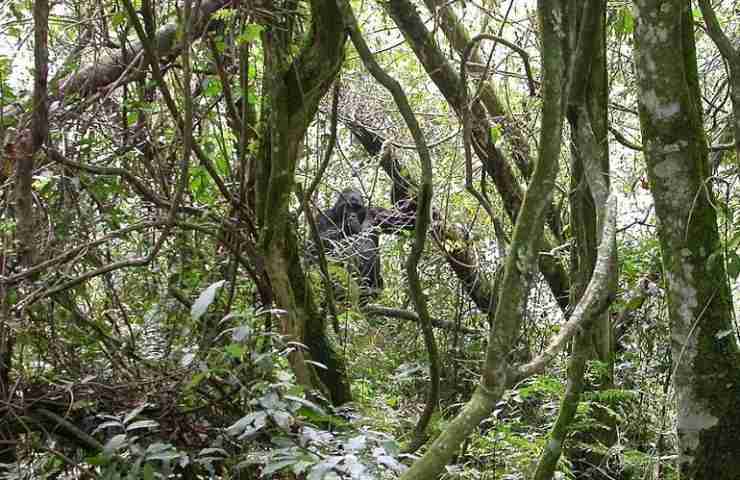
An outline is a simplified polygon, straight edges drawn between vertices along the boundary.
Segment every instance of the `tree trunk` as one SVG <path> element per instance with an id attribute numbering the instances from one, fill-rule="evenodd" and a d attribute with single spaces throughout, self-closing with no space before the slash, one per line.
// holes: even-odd
<path id="1" fill-rule="evenodd" d="M 465 108 L 462 94 L 461 79 L 437 44 L 432 34 L 426 27 L 415 6 L 409 0 L 395 0 L 384 5 L 387 11 L 401 31 L 430 77 L 450 105 L 461 118 Z M 490 136 L 492 126 L 481 102 L 472 102 L 470 120 L 472 128 L 472 145 L 475 151 L 500 195 L 503 206 L 511 222 L 515 223 L 521 208 L 524 194 L 517 180 L 512 167 Z M 569 279 L 559 262 L 551 256 L 543 255 L 538 258 L 539 267 L 561 308 L 565 310 L 568 304 Z M 540 235 L 539 251 L 548 251 L 555 248 L 545 235 Z M 551 231 L 557 234 L 558 228 L 552 226 Z"/>
<path id="2" fill-rule="evenodd" d="M 471 399 L 457 416 L 428 448 L 427 452 L 402 475 L 401 480 L 429 480 L 438 478 L 463 441 L 493 409 L 511 380 L 510 352 L 519 334 L 526 295 L 527 278 L 531 275 L 536 265 L 538 240 L 542 233 L 558 167 L 558 161 L 561 145 L 563 114 L 563 90 L 564 69 L 562 53 L 559 43 L 560 20 L 563 13 L 561 2 L 551 2 L 540 0 L 538 6 L 543 48 L 543 115 L 539 146 L 539 158 L 517 219 L 515 228 L 502 282 L 502 294 L 499 299 L 493 326 L 490 331 L 488 345 L 480 384 Z"/>
<path id="3" fill-rule="evenodd" d="M 261 113 L 264 115 L 261 152 L 255 172 L 256 210 L 265 269 L 270 279 L 281 327 L 281 332 L 287 339 L 305 344 L 312 359 L 326 366 L 317 371 L 304 361 L 306 352 L 296 349 L 289 358 L 299 383 L 310 389 L 325 387 L 333 403 L 340 404 L 349 401 L 351 397 L 343 362 L 326 335 L 324 318 L 318 310 L 311 289 L 301 265 L 296 242 L 295 223 L 289 209 L 299 148 L 308 126 L 315 115 L 320 101 L 337 75 L 343 59 L 345 38 L 344 27 L 336 4 L 331 0 L 313 0 L 311 4 L 311 27 L 300 53 L 295 57 L 291 54 L 292 16 L 286 15 L 283 25 L 272 29 L 263 36 L 263 45 L 265 52 L 267 108 Z"/>
<path id="4" fill-rule="evenodd" d="M 571 304 L 575 305 L 583 295 L 594 270 L 603 219 L 598 218 L 597 213 L 605 199 L 603 186 L 593 184 L 594 177 L 603 181 L 608 192 L 609 166 L 607 130 L 606 31 L 606 1 L 595 1 L 580 5 L 568 14 L 570 28 L 564 48 L 571 67 L 569 101 L 566 116 L 571 129 L 571 228 L 575 240 L 571 271 Z M 584 381 L 587 362 L 592 357 L 607 363 L 611 363 L 611 328 L 608 312 L 602 312 L 597 318 L 591 319 L 587 328 L 576 335 L 568 363 L 566 391 L 561 401 L 558 417 L 538 463 L 534 478 L 538 480 L 552 478 L 584 388 L 588 387 Z M 613 438 L 601 438 L 602 426 L 587 432 L 577 432 L 588 443 L 601 441 L 606 444 L 613 442 Z M 581 451 L 574 457 L 587 459 L 591 465 L 601 464 L 598 454 Z M 608 388 L 611 384 L 611 367 L 599 384 Z M 616 283 L 614 278 L 612 284 L 612 294 Z"/>
<path id="5" fill-rule="evenodd" d="M 663 266 L 667 280 L 675 391 L 677 400 L 678 462 L 681 479 L 740 479 L 740 414 L 740 360 L 732 320 L 732 301 L 725 269 L 708 175 L 706 141 L 703 130 L 692 19 L 689 2 L 684 0 L 640 0 L 635 2 L 637 15 L 635 35 L 641 129 L 650 185 L 655 203 Z"/>

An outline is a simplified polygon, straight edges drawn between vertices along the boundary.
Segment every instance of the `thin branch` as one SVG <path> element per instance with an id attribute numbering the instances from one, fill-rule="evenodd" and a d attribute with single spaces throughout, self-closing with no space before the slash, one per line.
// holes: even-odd
<path id="1" fill-rule="evenodd" d="M 520 381 L 532 375 L 542 372 L 546 367 L 564 347 L 567 342 L 590 321 L 595 318 L 606 309 L 613 299 L 609 295 L 609 284 L 612 274 L 612 259 L 616 249 L 616 220 L 617 204 L 615 195 L 611 194 L 607 202 L 607 209 L 601 241 L 598 250 L 598 255 L 591 279 L 581 299 L 576 306 L 569 320 L 563 325 L 558 333 L 543 352 L 530 362 L 513 369 L 508 377 L 509 386 L 513 386 Z"/>
<path id="2" fill-rule="evenodd" d="M 363 312 L 368 315 L 382 316 L 396 318 L 420 323 L 420 317 L 414 312 L 406 310 L 387 307 L 379 305 L 370 304 L 362 308 Z M 431 321 L 434 327 L 450 331 L 457 331 L 464 334 L 478 336 L 485 335 L 485 331 L 481 330 L 472 329 L 464 327 L 458 327 L 455 323 L 440 319 L 432 318 Z"/>
<path id="3" fill-rule="evenodd" d="M 301 200 L 301 208 L 309 225 L 317 253 L 319 269 L 321 273 L 326 295 L 326 302 L 332 322 L 332 327 L 337 334 L 340 330 L 339 319 L 337 311 L 333 285 L 329 271 L 326 257 L 316 222 L 309 208 L 309 203 L 327 168 L 332 156 L 337 137 L 338 107 L 340 92 L 340 82 L 336 79 L 333 94 L 330 124 L 330 134 L 321 164 L 312 182 L 304 193 Z"/>
<path id="4" fill-rule="evenodd" d="M 106 235 L 96 240 L 92 241 L 71 249 L 53 258 L 40 263 L 23 271 L 6 277 L 0 275 L 0 284 L 12 285 L 35 274 L 51 267 L 68 261 L 75 257 L 82 252 L 98 246 L 129 233 L 155 227 L 163 226 L 165 221 L 141 223 L 117 230 Z"/>
<path id="5" fill-rule="evenodd" d="M 339 0 L 338 4 L 347 29 L 353 42 L 365 66 L 374 78 L 390 92 L 410 131 L 416 145 L 422 168 L 422 180 L 417 198 L 417 205 L 415 225 L 415 240 L 406 264 L 406 268 L 411 296 L 420 319 L 420 323 L 430 361 L 430 371 L 431 385 L 428 392 L 426 405 L 418 421 L 415 431 L 415 438 L 408 447 L 408 451 L 414 451 L 425 442 L 425 431 L 439 400 L 439 389 L 440 367 L 431 319 L 417 268 L 423 251 L 427 233 L 431 220 L 431 203 L 433 192 L 432 162 L 426 142 L 417 120 L 399 83 L 389 75 L 378 65 L 360 32 L 352 9 L 348 0 Z"/>
<path id="6" fill-rule="evenodd" d="M 522 60 L 525 70 L 528 88 L 531 96 L 536 96 L 536 85 L 529 61 L 529 55 L 524 49 L 504 38 L 496 35 L 488 34 L 479 34 L 472 38 L 464 50 L 463 55 L 462 64 L 466 64 L 473 50 L 478 43 L 484 40 L 490 40 L 505 45 L 517 53 L 518 53 Z"/>

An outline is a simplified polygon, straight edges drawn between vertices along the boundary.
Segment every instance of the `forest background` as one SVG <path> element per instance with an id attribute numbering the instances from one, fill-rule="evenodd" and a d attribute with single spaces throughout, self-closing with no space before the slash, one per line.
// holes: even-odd
<path id="1" fill-rule="evenodd" d="M 740 111 L 740 6 L 737 1 L 472 1 L 210 0 L 0 1 L 0 461 L 3 478 L 294 478 L 299 479 L 740 478 L 740 357 L 738 346 Z"/>

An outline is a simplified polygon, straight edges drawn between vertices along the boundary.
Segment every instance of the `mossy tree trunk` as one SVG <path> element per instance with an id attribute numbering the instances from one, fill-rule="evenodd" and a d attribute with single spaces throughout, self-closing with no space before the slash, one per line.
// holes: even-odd
<path id="1" fill-rule="evenodd" d="M 678 461 L 681 479 L 740 479 L 740 414 L 740 358 L 732 321 L 732 301 L 722 255 L 707 166 L 707 148 L 702 121 L 692 17 L 689 2 L 685 0 L 640 0 L 635 2 L 637 18 L 635 36 L 642 136 L 651 190 L 654 197 L 664 270 L 667 283 L 672 346 L 673 382 L 677 401 Z"/>
<path id="2" fill-rule="evenodd" d="M 262 36 L 265 55 L 265 96 L 262 126 L 262 144 L 256 172 L 256 212 L 260 233 L 260 247 L 265 260 L 264 267 L 269 277 L 282 333 L 290 340 L 300 342 L 308 346 L 311 359 L 328 367 L 317 371 L 320 382 L 316 381 L 316 371 L 305 362 L 305 352 L 298 349 L 291 354 L 290 360 L 299 382 L 308 388 L 325 387 L 333 403 L 340 404 L 350 400 L 350 391 L 342 360 L 326 336 L 324 319 L 317 308 L 314 297 L 301 265 L 296 239 L 295 222 L 289 207 L 294 187 L 295 170 L 300 146 L 308 126 L 314 117 L 320 101 L 337 75 L 343 59 L 345 39 L 344 27 L 334 0 L 314 0 L 310 2 L 311 16 L 311 27 L 298 54 L 293 56 L 293 14 L 287 14 L 282 23 L 273 27 Z"/>
<path id="3" fill-rule="evenodd" d="M 600 0 L 579 5 L 567 15 L 569 29 L 564 48 L 571 70 L 566 116 L 571 130 L 571 230 L 575 239 L 571 270 L 571 304 L 575 305 L 583 295 L 594 271 L 603 219 L 597 215 L 609 189 L 609 163 L 607 133 L 607 114 L 608 88 L 606 70 L 606 2 Z M 588 327 L 576 335 L 568 363 L 566 391 L 561 401 L 559 414 L 536 468 L 534 479 L 548 479 L 552 477 L 561 454 L 583 391 L 586 386 L 584 378 L 588 359 L 595 358 L 609 365 L 599 382 L 600 386 L 608 388 L 612 382 L 611 369 L 611 327 L 608 313 L 602 312 L 595 318 L 591 319 Z M 597 434 L 594 429 L 590 432 L 578 432 L 582 436 L 587 435 L 589 443 L 600 441 L 609 444 L 613 442 L 612 435 Z M 592 453 L 588 455 L 588 463 L 599 465 L 600 460 Z M 612 278 L 611 287 L 612 295 L 616 284 L 616 278 Z M 615 431 L 611 428 L 606 431 L 610 434 Z M 616 257 L 610 260 L 616 265 Z"/>

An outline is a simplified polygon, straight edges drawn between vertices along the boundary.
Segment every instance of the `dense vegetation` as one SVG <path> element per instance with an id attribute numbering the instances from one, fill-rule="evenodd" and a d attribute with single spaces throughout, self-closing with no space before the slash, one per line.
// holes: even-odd
<path id="1" fill-rule="evenodd" d="M 102 0 L 0 0 L 0 478 L 520 479 L 740 479 L 740 349 L 733 292 L 740 270 L 740 188 L 740 4 L 733 0 L 545 1 L 386 1 Z"/>

